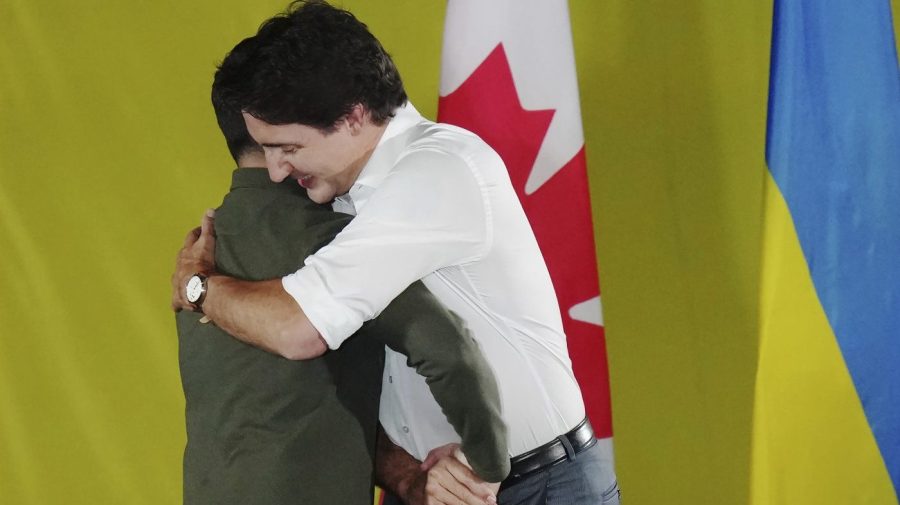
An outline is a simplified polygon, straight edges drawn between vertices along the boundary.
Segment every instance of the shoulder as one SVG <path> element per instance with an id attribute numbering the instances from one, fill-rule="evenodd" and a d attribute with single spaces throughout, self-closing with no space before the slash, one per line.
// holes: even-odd
<path id="1" fill-rule="evenodd" d="M 496 152 L 474 133 L 452 125 L 428 122 L 418 127 L 416 133 L 398 158 L 394 171 L 405 176 L 412 176 L 414 172 L 420 177 L 428 178 L 438 182 L 451 183 L 455 181 L 470 180 L 481 186 L 496 173 L 506 173 L 505 166 Z"/>
<path id="2" fill-rule="evenodd" d="M 293 229 L 300 229 L 324 223 L 342 220 L 342 216 L 333 212 L 329 206 L 318 204 L 310 200 L 303 189 L 299 187 L 289 187 L 290 182 L 285 182 L 279 187 L 273 186 L 232 189 L 225 197 L 222 204 L 217 210 L 216 221 L 217 231 L 221 230 L 227 233 L 240 233 L 249 227 L 253 229 L 287 227 Z"/>

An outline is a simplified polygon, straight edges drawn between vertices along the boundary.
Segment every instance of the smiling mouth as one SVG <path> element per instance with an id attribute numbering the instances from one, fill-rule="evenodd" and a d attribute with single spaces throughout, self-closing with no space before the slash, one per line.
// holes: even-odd
<path id="1" fill-rule="evenodd" d="M 297 179 L 299 185 L 300 185 L 305 188 L 309 188 L 311 184 L 313 179 L 313 175 L 306 175 Z"/>

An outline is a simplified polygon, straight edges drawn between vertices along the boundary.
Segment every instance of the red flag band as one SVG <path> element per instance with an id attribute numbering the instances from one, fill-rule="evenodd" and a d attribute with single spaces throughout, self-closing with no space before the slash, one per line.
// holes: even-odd
<path id="1" fill-rule="evenodd" d="M 478 134 L 501 155 L 536 236 L 557 292 L 574 372 L 582 390 L 588 414 L 599 438 L 612 436 L 608 372 L 580 110 L 567 5 L 565 1 L 528 0 L 482 2 L 452 0 L 448 3 L 444 42 L 438 121 L 454 124 Z"/>

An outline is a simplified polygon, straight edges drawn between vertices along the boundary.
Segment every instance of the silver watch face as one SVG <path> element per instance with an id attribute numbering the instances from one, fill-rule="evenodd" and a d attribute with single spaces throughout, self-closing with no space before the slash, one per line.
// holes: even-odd
<path id="1" fill-rule="evenodd" d="M 186 294 L 187 300 L 191 303 L 196 303 L 200 299 L 203 292 L 203 281 L 201 277 L 194 275 L 188 280 L 186 287 Z"/>

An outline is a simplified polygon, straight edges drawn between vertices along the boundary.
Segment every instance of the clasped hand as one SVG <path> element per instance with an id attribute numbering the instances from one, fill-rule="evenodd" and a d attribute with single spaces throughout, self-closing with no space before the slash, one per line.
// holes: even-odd
<path id="1" fill-rule="evenodd" d="M 411 505 L 493 505 L 497 503 L 496 497 L 500 483 L 489 483 L 482 480 L 473 472 L 458 444 L 453 443 L 436 448 L 430 452 L 420 467 L 421 473 L 413 483 L 407 497 Z"/>
<path id="2" fill-rule="evenodd" d="M 208 276 L 215 271 L 215 248 L 214 209 L 208 209 L 202 219 L 200 226 L 190 231 L 185 238 L 183 246 L 177 256 L 175 271 L 171 278 L 172 286 L 172 298 L 171 305 L 173 310 L 177 312 L 184 309 L 193 311 L 193 305 L 186 298 L 185 288 L 188 278 L 197 273 L 203 273 Z"/>

